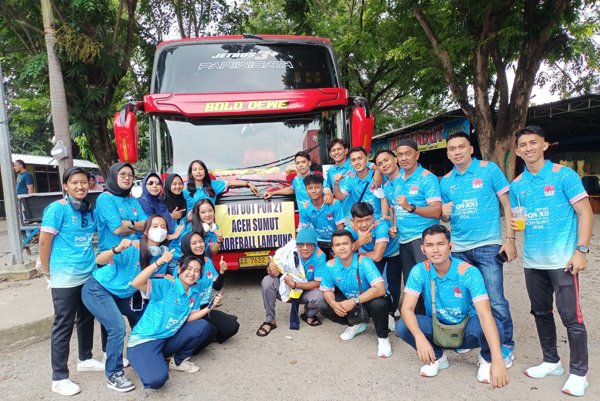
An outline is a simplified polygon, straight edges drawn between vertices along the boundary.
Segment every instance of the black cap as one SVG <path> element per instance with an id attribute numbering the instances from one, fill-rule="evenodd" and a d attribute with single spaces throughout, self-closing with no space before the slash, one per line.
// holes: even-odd
<path id="1" fill-rule="evenodd" d="M 403 146 L 407 146 L 411 147 L 415 150 L 418 151 L 418 143 L 414 140 L 410 138 L 404 138 L 397 142 L 397 147 Z"/>

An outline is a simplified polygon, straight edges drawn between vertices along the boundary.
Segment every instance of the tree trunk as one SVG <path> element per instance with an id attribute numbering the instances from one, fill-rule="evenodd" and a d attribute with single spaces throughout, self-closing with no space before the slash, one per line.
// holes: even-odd
<path id="1" fill-rule="evenodd" d="M 44 33 L 47 51 L 50 91 L 51 110 L 56 142 L 62 141 L 68 156 L 58 161 L 59 172 L 61 178 L 65 170 L 73 165 L 72 150 L 67 102 L 65 93 L 63 77 L 60 63 L 56 55 L 54 47 L 55 43 L 55 29 L 54 18 L 50 0 L 41 0 L 41 4 L 44 27 Z"/>
<path id="2" fill-rule="evenodd" d="M 94 148 L 96 160 L 104 177 L 107 177 L 107 174 L 111 165 L 118 161 L 118 154 L 109 134 L 105 119 L 93 120 L 92 123 L 95 128 L 96 135 L 90 136 L 92 150 Z"/>

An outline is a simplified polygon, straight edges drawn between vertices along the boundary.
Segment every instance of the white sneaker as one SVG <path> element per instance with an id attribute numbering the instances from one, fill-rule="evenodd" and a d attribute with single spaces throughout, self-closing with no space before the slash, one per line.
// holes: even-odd
<path id="1" fill-rule="evenodd" d="M 122 365 L 123 363 L 123 368 L 129 367 L 130 366 L 130 362 L 129 361 L 125 356 L 123 356 Z M 102 363 L 105 364 L 107 357 L 106 352 L 103 353 L 103 358 Z"/>
<path id="2" fill-rule="evenodd" d="M 529 377 L 534 378 L 543 378 L 547 376 L 559 376 L 563 374 L 564 370 L 560 361 L 556 363 L 541 362 L 541 364 L 533 367 L 528 368 L 524 373 Z"/>
<path id="3" fill-rule="evenodd" d="M 187 373 L 195 373 L 197 372 L 201 369 L 187 358 L 178 365 L 176 365 L 175 360 L 175 358 L 171 358 L 170 361 L 169 365 L 169 369 L 172 370 L 179 371 Z"/>
<path id="4" fill-rule="evenodd" d="M 391 345 L 388 338 L 378 338 L 378 347 L 377 356 L 383 358 L 388 358 L 392 356 L 392 352 Z"/>
<path id="5" fill-rule="evenodd" d="M 340 338 L 345 341 L 351 340 L 357 335 L 361 333 L 366 330 L 367 324 L 365 323 L 361 323 L 361 324 L 350 326 L 341 334 L 340 333 Z"/>
<path id="6" fill-rule="evenodd" d="M 424 377 L 433 377 L 437 375 L 440 369 L 446 369 L 449 367 L 449 363 L 445 354 L 443 354 L 440 358 L 433 363 L 427 365 L 423 365 L 420 370 L 420 375 Z"/>
<path id="7" fill-rule="evenodd" d="M 388 330 L 391 332 L 395 332 L 396 328 L 396 322 L 393 316 L 389 315 L 388 316 Z"/>
<path id="8" fill-rule="evenodd" d="M 469 352 L 472 350 L 469 348 L 458 348 L 454 350 L 457 354 L 464 354 Z"/>
<path id="9" fill-rule="evenodd" d="M 92 358 L 91 358 L 84 361 L 78 360 L 77 365 L 77 372 L 99 371 L 103 371 L 105 370 L 105 366 L 104 362 L 99 361 Z"/>
<path id="10" fill-rule="evenodd" d="M 562 392 L 574 396 L 584 396 L 586 390 L 589 386 L 586 376 L 581 376 L 570 374 L 565 384 L 562 389 Z"/>
<path id="11" fill-rule="evenodd" d="M 81 390 L 79 386 L 71 381 L 68 378 L 66 379 L 56 381 L 52 381 L 52 385 L 51 390 L 54 392 L 64 396 L 72 396 L 78 394 Z"/>
<path id="12" fill-rule="evenodd" d="M 485 361 L 483 358 L 480 360 L 478 372 L 476 377 L 479 382 L 481 383 L 490 384 L 491 382 L 490 375 L 491 363 Z"/>

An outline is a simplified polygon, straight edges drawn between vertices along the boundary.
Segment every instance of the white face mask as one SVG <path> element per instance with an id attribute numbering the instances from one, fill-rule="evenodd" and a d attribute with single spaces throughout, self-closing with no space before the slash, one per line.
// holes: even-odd
<path id="1" fill-rule="evenodd" d="M 212 224 L 206 223 L 202 223 L 203 228 L 205 232 L 215 231 L 216 229 L 217 228 L 215 223 L 210 223 Z"/>
<path id="2" fill-rule="evenodd" d="M 153 241 L 159 243 L 163 242 L 166 239 L 167 235 L 167 230 L 162 228 L 157 227 L 153 227 L 148 230 L 148 238 Z"/>

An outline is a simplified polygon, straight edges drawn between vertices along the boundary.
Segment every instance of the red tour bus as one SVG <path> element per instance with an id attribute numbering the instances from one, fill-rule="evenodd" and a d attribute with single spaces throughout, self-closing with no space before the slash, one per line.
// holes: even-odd
<path id="1" fill-rule="evenodd" d="M 341 138 L 353 146 L 361 145 L 370 148 L 374 123 L 366 99 L 359 97 L 349 97 L 346 89 L 341 87 L 340 75 L 331 43 L 326 39 L 311 37 L 260 35 L 237 36 L 206 37 L 167 41 L 158 45 L 155 57 L 150 92 L 143 101 L 127 104 L 115 116 L 114 128 L 119 158 L 123 161 L 136 162 L 138 152 L 138 135 L 135 112 L 145 112 L 149 118 L 151 169 L 161 173 L 177 173 L 186 179 L 188 164 L 195 159 L 204 160 L 213 177 L 225 180 L 237 179 L 251 181 L 263 192 L 268 188 L 290 186 L 286 178 L 294 166 L 293 155 L 300 150 L 309 151 L 314 168 L 329 163 L 326 145 L 332 138 Z M 275 197 L 267 201 L 257 198 L 246 188 L 231 188 L 217 200 L 216 218 L 225 239 L 221 251 L 231 270 L 264 267 L 268 264 L 268 255 L 294 237 L 297 223 L 294 198 L 290 197 Z"/>

